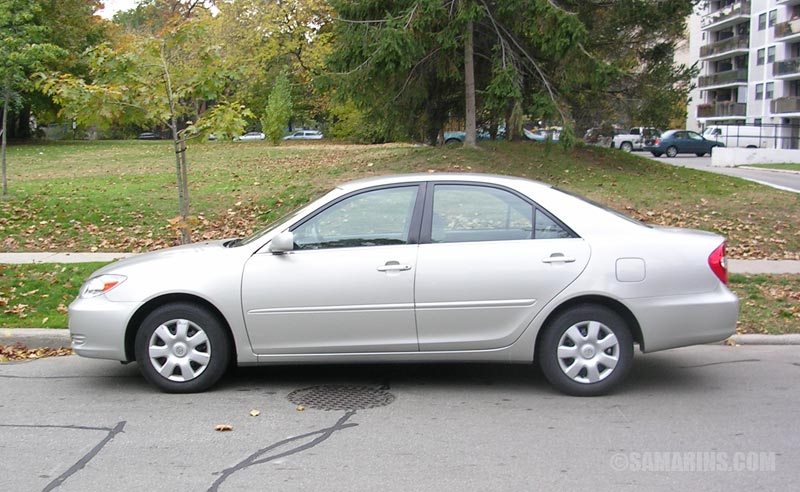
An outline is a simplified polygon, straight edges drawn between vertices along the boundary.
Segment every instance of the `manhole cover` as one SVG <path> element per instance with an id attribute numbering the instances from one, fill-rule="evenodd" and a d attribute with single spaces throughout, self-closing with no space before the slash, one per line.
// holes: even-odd
<path id="1" fill-rule="evenodd" d="M 391 404 L 395 399 L 394 395 L 382 389 L 368 386 L 346 385 L 321 385 L 295 390 L 287 396 L 288 400 L 294 404 L 321 410 L 355 410 L 381 407 Z"/>

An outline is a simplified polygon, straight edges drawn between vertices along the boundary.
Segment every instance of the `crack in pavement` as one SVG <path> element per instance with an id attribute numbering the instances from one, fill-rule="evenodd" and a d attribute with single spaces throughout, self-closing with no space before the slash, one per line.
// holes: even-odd
<path id="1" fill-rule="evenodd" d="M 744 359 L 742 360 L 724 361 L 701 364 L 688 366 L 679 366 L 680 369 L 700 368 L 713 366 L 720 365 L 737 363 L 750 362 L 761 362 L 761 359 Z"/>
<path id="2" fill-rule="evenodd" d="M 341 417 L 333 426 L 285 439 L 257 451 L 235 465 L 219 472 L 220 476 L 215 481 L 207 490 L 207 492 L 217 492 L 219 488 L 230 476 L 239 471 L 255 465 L 266 463 L 304 451 L 314 447 L 320 444 L 332 436 L 335 432 L 360 425 L 356 423 L 346 423 L 350 418 L 356 414 L 356 410 L 350 410 Z M 311 437 L 312 436 L 318 436 L 311 441 L 282 452 L 259 459 L 259 457 L 267 453 L 292 442 Z"/>
<path id="3" fill-rule="evenodd" d="M 127 422 L 125 421 L 120 421 L 113 428 L 101 427 L 61 425 L 11 424 L 0 424 L 0 427 L 13 428 L 56 428 L 76 430 L 105 431 L 108 433 L 100 442 L 68 469 L 55 479 L 46 485 L 42 492 L 48 492 L 57 488 L 61 485 L 70 477 L 85 467 L 103 448 L 107 444 L 118 434 L 122 432 Z"/>

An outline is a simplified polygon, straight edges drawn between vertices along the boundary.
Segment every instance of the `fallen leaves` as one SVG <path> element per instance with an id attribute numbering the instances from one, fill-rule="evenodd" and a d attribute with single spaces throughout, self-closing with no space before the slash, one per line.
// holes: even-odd
<path id="1" fill-rule="evenodd" d="M 233 429 L 232 425 L 223 424 L 222 425 L 218 425 L 214 427 L 214 430 L 219 432 L 223 432 L 232 431 Z"/>
<path id="2" fill-rule="evenodd" d="M 250 411 L 249 414 L 251 417 L 255 417 L 259 416 L 261 412 L 258 410 L 254 409 Z"/>
<path id="3" fill-rule="evenodd" d="M 17 343 L 13 345 L 0 345 L 0 363 L 11 361 L 30 360 L 48 357 L 55 357 L 72 355 L 73 351 L 69 348 L 40 348 L 28 349 L 25 345 Z"/>

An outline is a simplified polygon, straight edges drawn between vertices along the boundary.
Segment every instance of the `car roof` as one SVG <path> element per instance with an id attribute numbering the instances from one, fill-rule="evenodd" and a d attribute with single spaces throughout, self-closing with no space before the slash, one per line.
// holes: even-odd
<path id="1" fill-rule="evenodd" d="M 416 182 L 451 181 L 482 183 L 486 183 L 513 187 L 518 186 L 523 183 L 528 186 L 533 185 L 545 188 L 552 188 L 549 184 L 525 178 L 489 174 L 467 173 L 449 173 L 445 172 L 441 173 L 423 173 L 380 176 L 352 181 L 339 185 L 338 188 L 346 192 L 374 186 L 378 186 Z"/>

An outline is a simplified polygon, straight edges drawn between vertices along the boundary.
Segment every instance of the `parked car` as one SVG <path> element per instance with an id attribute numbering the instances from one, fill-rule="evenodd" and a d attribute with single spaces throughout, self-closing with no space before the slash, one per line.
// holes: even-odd
<path id="1" fill-rule="evenodd" d="M 256 140 L 265 140 L 265 134 L 261 132 L 249 132 L 235 138 L 235 140 L 243 141 Z"/>
<path id="2" fill-rule="evenodd" d="M 481 175 L 439 173 L 380 177 L 340 185 L 326 195 L 248 238 L 211 241 L 151 252 L 109 264 L 92 274 L 68 309 L 73 350 L 80 356 L 137 363 L 147 381 L 166 392 L 197 392 L 213 387 L 230 365 L 359 362 L 450 362 L 454 361 L 538 363 L 553 387 L 572 395 L 600 395 L 619 385 L 632 366 L 634 342 L 644 353 L 723 340 L 735 332 L 739 299 L 728 290 L 724 237 L 708 232 L 645 225 L 551 186 L 521 178 Z"/>
<path id="3" fill-rule="evenodd" d="M 446 145 L 450 145 L 464 142 L 466 137 L 466 131 L 448 131 L 443 133 L 443 138 Z M 478 128 L 476 131 L 476 141 L 486 141 L 491 140 L 491 133 L 485 129 Z M 505 128 L 498 128 L 496 136 L 496 139 L 501 140 L 505 138 Z"/>
<path id="4" fill-rule="evenodd" d="M 534 131 L 523 129 L 523 132 L 526 138 L 529 140 L 537 142 L 544 142 L 549 139 L 553 142 L 558 142 L 559 140 L 561 131 L 558 129 L 541 129 Z"/>
<path id="5" fill-rule="evenodd" d="M 665 153 L 667 157 L 674 157 L 680 153 L 693 153 L 700 157 L 711 153 L 713 148 L 718 147 L 725 147 L 724 143 L 712 140 L 708 140 L 698 133 L 687 130 L 670 130 L 663 133 L 660 137 L 656 139 L 652 145 L 646 146 L 644 150 L 651 152 L 653 156 L 658 157 Z"/>
<path id="6" fill-rule="evenodd" d="M 645 146 L 653 145 L 654 141 L 662 133 L 658 129 L 650 127 L 632 127 L 626 132 L 615 135 L 610 144 L 612 148 L 617 148 L 625 152 L 627 152 L 643 150 Z"/>
<path id="7" fill-rule="evenodd" d="M 324 135 L 320 132 L 315 130 L 299 130 L 301 131 L 296 131 L 288 135 L 283 137 L 283 140 L 317 140 L 322 139 Z"/>
<path id="8" fill-rule="evenodd" d="M 137 138 L 137 139 L 142 140 L 160 140 L 161 136 L 157 133 L 153 132 L 141 132 Z"/>

